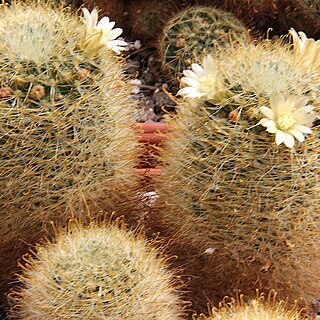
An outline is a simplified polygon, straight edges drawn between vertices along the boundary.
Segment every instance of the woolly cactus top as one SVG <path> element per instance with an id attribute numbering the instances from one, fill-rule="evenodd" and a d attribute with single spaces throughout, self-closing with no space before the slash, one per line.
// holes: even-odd
<path id="1" fill-rule="evenodd" d="M 276 134 L 276 144 L 284 143 L 287 147 L 291 148 L 295 145 L 294 138 L 300 142 L 305 140 L 305 134 L 310 134 L 312 124 L 318 116 L 319 100 L 317 96 L 317 77 L 311 68 L 306 68 L 305 64 L 315 58 L 317 51 L 313 50 L 314 53 L 311 58 L 304 53 L 309 59 L 302 59 L 298 62 L 297 55 L 290 48 L 281 41 L 275 42 L 266 41 L 260 43 L 230 47 L 226 50 L 220 49 L 216 54 L 204 57 L 202 64 L 192 63 L 192 70 L 183 70 L 184 76 L 181 81 L 184 86 L 178 93 L 186 98 L 198 99 L 208 104 L 208 110 L 217 116 L 228 120 L 232 123 L 239 124 L 239 129 L 252 130 L 257 133 L 261 132 L 261 124 L 270 134 Z"/>
<path id="2" fill-rule="evenodd" d="M 277 301 L 276 294 L 271 292 L 267 297 L 262 294 L 255 299 L 252 299 L 246 302 L 243 296 L 241 295 L 236 299 L 225 298 L 218 308 L 214 308 L 209 312 L 209 316 L 202 315 L 198 318 L 194 317 L 194 320 L 217 320 L 221 319 L 226 320 L 295 320 L 303 319 L 308 320 L 314 319 L 311 317 L 303 316 L 294 306 L 290 306 L 286 301 Z"/>
<path id="3" fill-rule="evenodd" d="M 181 310 L 179 305 L 177 293 L 172 284 L 172 274 L 166 269 L 163 259 L 157 257 L 157 252 L 148 246 L 143 238 L 116 226 L 99 227 L 93 225 L 88 228 L 78 227 L 71 230 L 67 233 L 60 234 L 54 242 L 37 246 L 36 256 L 27 258 L 27 263 L 20 278 L 23 285 L 18 292 L 12 294 L 12 298 L 15 305 L 12 310 L 15 319 L 100 319 L 121 320 L 125 319 L 148 320 L 176 320 L 180 319 Z"/>

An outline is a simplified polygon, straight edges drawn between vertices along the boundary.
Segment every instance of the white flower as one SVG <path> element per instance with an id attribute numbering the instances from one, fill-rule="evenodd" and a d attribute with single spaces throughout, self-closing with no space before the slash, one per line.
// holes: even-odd
<path id="1" fill-rule="evenodd" d="M 301 142 L 303 142 L 305 138 L 304 134 L 309 134 L 312 132 L 310 127 L 317 116 L 317 113 L 313 111 L 314 107 L 311 105 L 307 105 L 308 101 L 308 97 L 304 96 L 299 97 L 293 96 L 288 96 L 287 98 L 283 95 L 272 95 L 270 98 L 270 108 L 265 106 L 260 107 L 260 110 L 265 117 L 260 120 L 259 124 L 267 128 L 267 132 L 276 134 L 276 144 L 279 145 L 283 142 L 288 148 L 292 148 L 295 142 L 294 138 Z"/>
<path id="2" fill-rule="evenodd" d="M 85 7 L 81 10 L 83 11 L 86 28 L 86 32 L 85 47 L 93 50 L 101 48 L 103 45 L 112 50 L 118 54 L 122 51 L 125 50 L 126 42 L 122 40 L 115 40 L 122 34 L 123 30 L 120 28 L 114 28 L 115 22 L 110 20 L 108 17 L 103 17 L 98 23 L 98 12 L 95 7 L 91 13 Z"/>
<path id="3" fill-rule="evenodd" d="M 301 31 L 297 33 L 292 27 L 289 31 L 289 33 L 292 37 L 293 45 L 293 50 L 295 54 L 303 65 L 307 67 L 312 67 L 314 68 L 319 65 L 320 61 L 320 40 L 315 41 L 315 39 L 307 37 L 305 33 Z"/>
<path id="4" fill-rule="evenodd" d="M 216 64 L 212 56 L 208 54 L 203 60 L 203 67 L 198 64 L 192 64 L 191 66 L 192 70 L 183 70 L 184 77 L 181 78 L 181 82 L 188 86 L 179 90 L 177 94 L 183 96 L 187 98 L 198 98 L 203 97 L 209 100 L 214 98 L 218 92 L 222 91 L 223 87 L 222 81 L 218 75 Z"/>

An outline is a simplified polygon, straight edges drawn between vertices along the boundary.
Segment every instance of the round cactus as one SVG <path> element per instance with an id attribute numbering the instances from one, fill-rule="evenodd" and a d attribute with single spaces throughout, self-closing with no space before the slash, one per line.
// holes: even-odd
<path id="1" fill-rule="evenodd" d="M 46 224 L 52 220 L 66 221 L 75 211 L 80 216 L 86 217 L 88 206 L 100 204 L 106 210 L 114 210 L 115 204 L 121 196 L 121 190 L 129 190 L 131 185 L 135 183 L 134 175 L 136 140 L 130 124 L 133 118 L 134 106 L 130 98 L 130 88 L 126 85 L 121 62 L 106 45 L 101 44 L 102 30 L 91 30 L 77 17 L 62 7 L 54 7 L 48 3 L 39 1 L 29 1 L 25 3 L 14 3 L 9 7 L 3 4 L 0 9 L 0 72 L 1 76 L 0 91 L 0 214 L 1 232 L 0 284 L 1 292 L 5 287 L 4 282 L 9 281 L 7 269 L 15 267 L 15 260 L 25 248 L 29 244 L 38 239 Z"/>
<path id="2" fill-rule="evenodd" d="M 54 241 L 45 244 L 37 245 L 35 254 L 24 257 L 23 271 L 19 279 L 21 286 L 13 291 L 10 296 L 12 302 L 11 315 L 13 319 L 104 319 L 120 320 L 124 319 L 141 320 L 176 320 L 181 319 L 182 310 L 178 292 L 175 288 L 173 275 L 167 268 L 164 259 L 159 257 L 157 251 L 149 246 L 142 236 L 114 225 L 104 226 L 91 225 L 85 228 L 80 226 L 69 228 L 68 232 L 60 232 Z"/>
<path id="3" fill-rule="evenodd" d="M 319 126 L 310 127 L 317 116 L 315 110 L 319 110 L 319 101 L 316 95 L 316 82 L 303 66 L 295 63 L 295 58 L 289 48 L 277 44 L 270 46 L 268 42 L 262 44 L 241 46 L 232 50 L 224 50 L 219 54 L 214 68 L 214 62 L 206 60 L 205 67 L 197 66 L 185 74 L 194 80 L 184 80 L 190 84 L 194 84 L 194 88 L 186 87 L 180 92 L 197 98 L 178 104 L 178 115 L 175 119 L 173 133 L 161 155 L 163 169 L 156 186 L 166 220 L 170 224 L 180 229 L 188 221 L 188 230 L 193 242 L 197 239 L 208 242 L 205 256 L 212 260 L 208 274 L 203 273 L 215 302 L 230 290 L 241 289 L 246 295 L 259 288 L 263 291 L 274 289 L 283 297 L 289 296 L 292 300 L 304 297 L 307 304 L 318 296 L 319 288 L 319 249 L 320 242 L 319 227 L 319 149 L 320 145 Z M 222 78 L 224 87 L 217 96 L 210 93 L 212 99 L 207 101 L 207 87 L 211 84 L 214 92 L 216 82 L 214 76 Z M 205 68 L 211 66 L 216 71 L 211 73 Z"/>
<path id="4" fill-rule="evenodd" d="M 221 319 L 228 320 L 290 320 L 308 319 L 310 320 L 314 318 L 303 315 L 301 311 L 296 310 L 295 306 L 288 306 L 286 301 L 277 301 L 275 293 L 270 293 L 268 297 L 262 294 L 259 295 L 256 299 L 252 299 L 248 301 L 245 301 L 243 294 L 236 298 L 229 298 L 227 297 L 220 303 L 218 308 L 214 308 L 209 312 L 209 316 L 201 315 L 198 317 L 194 316 L 193 320 L 217 320 Z"/>
<path id="5" fill-rule="evenodd" d="M 249 39 L 247 31 L 245 27 L 233 14 L 217 9 L 211 7 L 195 6 L 181 12 L 168 21 L 163 32 L 163 36 L 160 42 L 160 50 L 164 67 L 176 75 L 181 73 L 185 69 L 193 63 L 201 60 L 203 55 L 211 51 L 219 46 L 227 45 L 231 42 L 245 42 Z"/>

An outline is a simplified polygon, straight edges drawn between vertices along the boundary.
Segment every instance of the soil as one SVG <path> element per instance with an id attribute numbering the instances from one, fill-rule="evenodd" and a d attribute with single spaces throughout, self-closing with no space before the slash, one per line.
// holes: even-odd
<path id="1" fill-rule="evenodd" d="M 174 100 L 174 96 L 177 91 L 178 81 L 173 83 L 165 73 L 162 67 L 161 59 L 154 44 L 150 43 L 143 44 L 138 40 L 133 39 L 129 44 L 129 50 L 125 52 L 127 75 L 134 80 L 131 80 L 134 85 L 134 89 L 132 95 L 132 99 L 137 100 L 138 106 L 134 120 L 138 122 L 153 122 L 164 121 L 165 117 L 174 114 L 176 104 Z"/>

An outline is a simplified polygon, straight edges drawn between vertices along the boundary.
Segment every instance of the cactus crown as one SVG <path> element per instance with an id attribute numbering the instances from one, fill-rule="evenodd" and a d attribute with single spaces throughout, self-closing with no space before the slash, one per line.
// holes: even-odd
<path id="1" fill-rule="evenodd" d="M 200 61 L 203 55 L 215 49 L 219 46 L 227 45 L 232 42 L 240 42 L 248 40 L 248 34 L 244 25 L 233 15 L 224 11 L 210 7 L 199 6 L 195 6 L 181 12 L 168 21 L 164 30 L 160 46 L 164 66 L 177 75 L 193 63 Z"/>
<path id="2" fill-rule="evenodd" d="M 76 19 L 72 19 L 70 15 L 61 16 L 62 7 L 50 8 L 42 6 L 37 6 L 39 11 L 38 15 L 34 15 L 34 3 L 29 1 L 25 4 L 21 4 L 17 3 L 9 7 L 6 5 L 2 5 L 1 12 L 1 22 L 0 49 L 2 57 L 6 57 L 10 61 L 22 62 L 23 61 L 33 62 L 39 64 L 43 64 L 49 61 L 57 52 L 64 53 L 70 52 L 70 49 L 74 47 L 75 35 L 74 28 L 80 26 L 75 23 Z M 67 12 L 68 8 L 63 10 Z M 31 4 L 30 8 L 27 3 Z M 71 29 L 67 28 L 68 24 Z"/>
<path id="3" fill-rule="evenodd" d="M 192 319 L 196 320 L 213 320 L 217 319 L 232 320 L 286 320 L 313 319 L 310 317 L 306 317 L 302 315 L 302 310 L 298 311 L 295 305 L 291 306 L 288 305 L 287 301 L 278 301 L 276 298 L 276 293 L 272 291 L 266 296 L 263 294 L 257 295 L 257 298 L 247 301 L 241 294 L 234 298 L 225 297 L 223 301 L 220 303 L 218 308 L 212 308 L 209 312 L 209 316 L 201 315 Z"/>
<path id="4" fill-rule="evenodd" d="M 98 226 L 92 224 L 88 227 L 74 226 L 65 233 L 60 232 L 55 241 L 37 246 L 37 253 L 24 259 L 26 263 L 20 279 L 23 285 L 10 295 L 14 304 L 12 311 L 15 319 L 33 319 L 37 318 L 58 319 L 108 319 L 112 320 L 131 319 L 143 319 L 176 320 L 180 319 L 181 310 L 177 292 L 173 286 L 171 273 L 167 270 L 163 259 L 158 257 L 156 250 L 149 247 L 143 237 L 116 225 Z"/>
<path id="5" fill-rule="evenodd" d="M 125 131 L 130 129 L 123 129 L 123 123 L 131 120 L 133 103 L 128 99 L 129 89 L 124 83 L 120 61 L 107 48 L 94 57 L 82 48 L 85 32 L 84 24 L 77 18 L 61 7 L 55 8 L 34 2 L 23 4 L 17 3 L 9 7 L 2 7 L 0 14 L 0 40 L 1 84 L 0 91 L 1 125 L 0 134 L 1 165 L 3 169 L 0 182 L 4 191 L 0 198 L 12 197 L 10 203 L 23 201 L 25 205 L 30 206 L 32 196 L 34 205 L 41 203 L 44 208 L 59 206 L 61 202 L 72 202 L 73 194 L 80 190 L 89 193 L 100 188 L 107 181 L 124 171 L 129 172 L 133 166 L 133 146 L 125 150 L 120 147 L 116 152 L 113 148 L 119 140 L 127 138 Z M 111 155 L 117 152 L 123 153 L 119 163 Z M 94 178 L 99 187 L 91 180 L 98 175 L 101 178 Z M 14 189 L 3 186 L 16 186 Z"/>
<path id="6" fill-rule="evenodd" d="M 319 100 L 316 93 L 317 89 L 317 81 L 313 74 L 313 70 L 307 70 L 302 64 L 298 63 L 289 46 L 284 44 L 283 41 L 264 41 L 248 45 L 235 47 L 220 51 L 217 58 L 219 69 L 218 74 L 224 80 L 225 92 L 224 97 L 220 102 L 222 106 L 219 111 L 213 107 L 221 117 L 236 122 L 241 123 L 243 128 L 251 127 L 254 131 L 259 132 L 259 127 L 255 126 L 261 118 L 262 114 L 260 111 L 261 106 L 269 105 L 273 96 L 293 96 L 298 97 L 307 96 L 310 104 L 314 105 L 315 110 L 319 110 Z"/>

